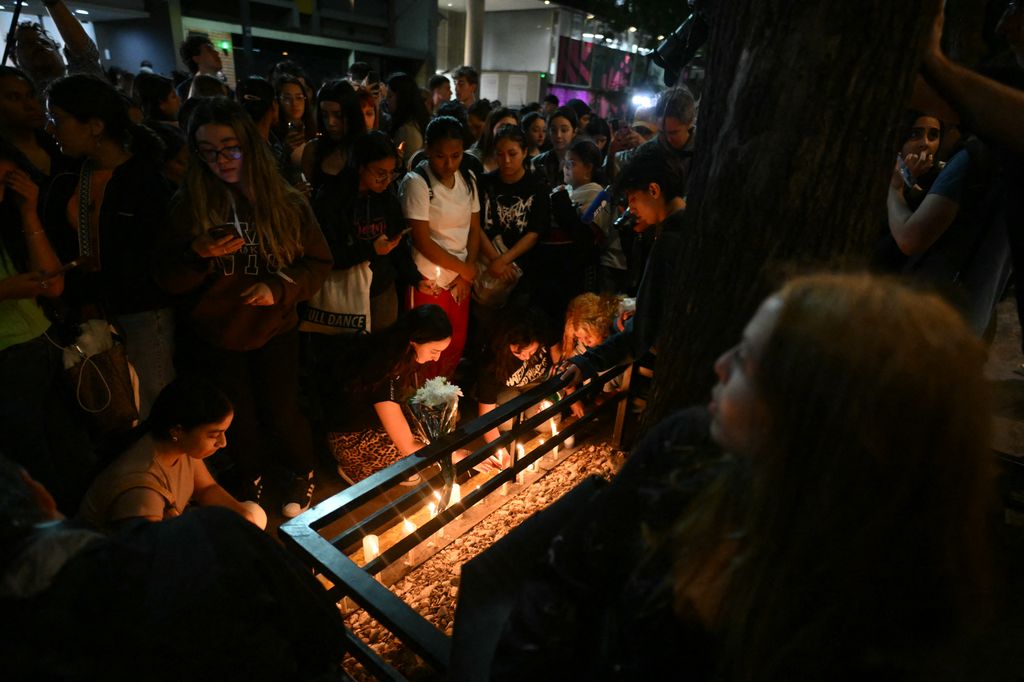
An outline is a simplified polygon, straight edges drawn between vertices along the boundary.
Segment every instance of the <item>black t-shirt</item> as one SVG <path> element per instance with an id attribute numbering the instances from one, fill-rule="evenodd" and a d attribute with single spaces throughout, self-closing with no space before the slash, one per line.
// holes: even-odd
<path id="1" fill-rule="evenodd" d="M 485 365 L 478 378 L 477 391 L 477 399 L 484 404 L 496 404 L 499 394 L 503 387 L 518 389 L 522 389 L 545 380 L 551 371 L 552 365 L 549 349 L 542 345 L 530 358 L 513 367 L 511 372 L 500 373 L 492 364 Z"/>
<path id="2" fill-rule="evenodd" d="M 502 181 L 497 171 L 493 171 L 483 176 L 481 184 L 485 197 L 485 209 L 484 228 L 487 235 L 492 240 L 500 236 L 506 247 L 511 249 L 528 231 L 543 235 L 549 225 L 549 212 L 548 191 L 537 174 L 527 171 L 519 181 L 509 184 Z"/>
<path id="3" fill-rule="evenodd" d="M 374 346 L 372 336 L 349 338 L 335 336 L 320 340 L 315 352 L 323 361 L 317 378 L 326 427 L 329 431 L 353 432 L 382 427 L 373 405 L 382 402 L 392 402 L 403 405 L 411 398 L 419 385 L 420 375 L 416 367 L 404 374 L 393 371 L 384 373 L 382 377 L 372 376 L 372 367 L 380 365 L 378 354 L 383 350 Z"/>
<path id="4" fill-rule="evenodd" d="M 397 269 L 394 259 L 408 256 L 408 250 L 398 247 L 385 256 L 377 255 L 372 242 L 382 235 L 392 238 L 401 233 L 406 225 L 398 198 L 390 188 L 381 194 L 370 192 L 361 195 L 355 191 L 355 179 L 350 175 L 344 174 L 335 181 L 327 183 L 318 193 L 314 201 L 314 209 L 334 259 L 334 269 L 345 269 L 369 260 L 373 274 L 370 290 L 370 296 L 376 295 L 395 283 Z"/>

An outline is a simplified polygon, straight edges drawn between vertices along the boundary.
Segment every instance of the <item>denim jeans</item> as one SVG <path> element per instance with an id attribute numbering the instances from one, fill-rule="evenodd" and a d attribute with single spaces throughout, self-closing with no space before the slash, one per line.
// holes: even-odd
<path id="1" fill-rule="evenodd" d="M 139 313 L 120 315 L 117 320 L 127 336 L 126 348 L 128 359 L 135 369 L 139 379 L 140 418 L 144 419 L 148 416 L 151 406 L 162 389 L 174 379 L 175 371 L 173 363 L 174 351 L 174 315 L 170 307 Z"/>

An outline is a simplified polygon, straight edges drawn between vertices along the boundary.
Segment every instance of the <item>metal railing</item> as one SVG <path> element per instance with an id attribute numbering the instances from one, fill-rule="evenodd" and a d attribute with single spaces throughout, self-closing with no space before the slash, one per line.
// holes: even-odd
<path id="1" fill-rule="evenodd" d="M 374 577 L 384 569 L 402 560 L 405 555 L 506 483 L 513 483 L 521 472 L 576 433 L 601 412 L 617 404 L 616 433 L 620 432 L 628 390 L 621 390 L 613 399 L 585 411 L 583 416 L 566 425 L 563 430 L 519 457 L 515 444 L 573 403 L 599 393 L 608 381 L 625 373 L 623 389 L 628 389 L 629 367 L 624 365 L 595 378 L 566 397 L 526 418 L 522 415 L 566 387 L 567 382 L 555 377 L 456 429 L 452 433 L 316 505 L 278 528 L 283 542 L 304 562 L 335 585 L 328 593 L 336 602 L 347 596 L 440 674 L 447 671 L 452 640 Z M 363 537 L 393 525 L 429 498 L 431 490 L 425 473 L 443 458 L 512 419 L 513 427 L 495 440 L 480 447 L 455 464 L 456 476 L 467 472 L 503 448 L 510 452 L 511 464 L 360 567 L 347 555 L 357 548 Z M 422 471 L 421 483 L 359 520 L 334 537 L 326 538 L 320 531 Z M 352 633 L 347 631 L 346 651 L 380 680 L 405 680 L 404 676 Z"/>

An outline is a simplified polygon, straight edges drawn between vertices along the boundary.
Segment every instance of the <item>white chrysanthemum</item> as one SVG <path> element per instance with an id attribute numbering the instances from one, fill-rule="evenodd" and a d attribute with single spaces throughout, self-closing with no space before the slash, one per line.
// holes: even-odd
<path id="1" fill-rule="evenodd" d="M 460 387 L 449 383 L 445 377 L 436 377 L 426 381 L 409 402 L 414 404 L 433 407 L 454 403 L 463 395 Z"/>

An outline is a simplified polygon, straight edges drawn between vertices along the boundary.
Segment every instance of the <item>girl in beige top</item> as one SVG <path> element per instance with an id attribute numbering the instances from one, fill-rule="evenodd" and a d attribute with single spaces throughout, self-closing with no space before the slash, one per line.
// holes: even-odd
<path id="1" fill-rule="evenodd" d="M 141 435 L 93 482 L 83 502 L 79 516 L 96 527 L 111 527 L 133 519 L 157 521 L 182 514 L 190 503 L 221 506 L 234 510 L 261 528 L 266 524 L 266 513 L 255 502 L 239 502 L 214 481 L 203 460 L 227 444 L 225 434 L 233 419 L 233 408 L 227 398 L 211 383 L 203 378 L 186 376 L 172 381 L 157 397 L 149 417 L 139 428 Z"/>

